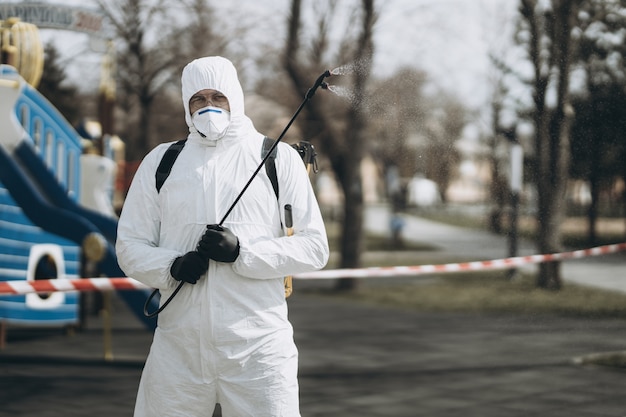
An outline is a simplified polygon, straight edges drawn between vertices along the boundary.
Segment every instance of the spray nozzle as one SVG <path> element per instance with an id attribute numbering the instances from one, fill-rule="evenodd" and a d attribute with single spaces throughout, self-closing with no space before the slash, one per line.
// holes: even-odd
<path id="1" fill-rule="evenodd" d="M 332 74 L 330 70 L 327 70 L 319 76 L 312 87 L 309 89 L 306 95 L 306 99 L 310 99 L 315 93 L 317 89 L 317 88 L 321 87 L 325 89 L 326 88 L 327 88 L 327 84 L 323 82 L 324 79 L 331 76 Z M 322 83 L 326 85 L 326 87 L 323 86 L 322 87 Z"/>

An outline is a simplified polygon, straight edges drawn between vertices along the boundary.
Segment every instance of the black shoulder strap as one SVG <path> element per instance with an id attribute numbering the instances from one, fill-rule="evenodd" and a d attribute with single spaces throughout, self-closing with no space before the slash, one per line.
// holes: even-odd
<path id="1" fill-rule="evenodd" d="M 278 199 L 279 195 L 279 189 L 275 161 L 277 153 L 277 148 L 274 148 L 273 152 L 269 156 L 265 163 L 266 172 L 272 184 L 273 189 L 277 199 Z M 275 140 L 267 137 L 265 137 L 261 154 L 261 159 L 265 158 L 268 153 L 274 144 Z"/>
<path id="2" fill-rule="evenodd" d="M 162 158 L 155 174 L 157 192 L 159 192 L 170 173 L 174 163 L 180 153 L 185 145 L 187 139 L 183 139 L 176 142 L 171 145 L 166 151 Z"/>
<path id="3" fill-rule="evenodd" d="M 173 165 L 186 143 L 186 139 L 182 139 L 172 144 L 166 151 L 160 162 L 155 175 L 157 193 L 159 192 L 170 173 Z M 266 172 L 270 180 L 277 199 L 279 196 L 279 188 L 275 162 L 277 151 L 275 147 L 271 154 L 268 158 L 265 163 Z M 261 153 L 261 159 L 265 158 L 265 157 L 272 147 L 275 141 L 276 140 L 266 137 L 265 136 Z M 294 146 L 296 150 L 298 150 L 303 158 L 304 160 L 304 155 L 300 148 Z"/>

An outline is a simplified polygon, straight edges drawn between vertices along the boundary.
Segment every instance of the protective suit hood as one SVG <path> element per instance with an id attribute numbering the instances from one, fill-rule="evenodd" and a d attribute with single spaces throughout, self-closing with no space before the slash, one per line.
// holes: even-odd
<path id="1" fill-rule="evenodd" d="M 189 139 L 197 140 L 211 146 L 215 146 L 215 142 L 201 136 L 193 125 L 189 108 L 189 100 L 197 92 L 206 89 L 213 89 L 221 92 L 228 98 L 231 116 L 231 122 L 225 137 L 219 140 L 227 143 L 257 133 L 250 119 L 245 115 L 243 90 L 239 81 L 236 69 L 228 59 L 217 56 L 196 59 L 184 67 L 182 74 L 182 97 L 185 113 L 185 119 L 189 129 Z"/>

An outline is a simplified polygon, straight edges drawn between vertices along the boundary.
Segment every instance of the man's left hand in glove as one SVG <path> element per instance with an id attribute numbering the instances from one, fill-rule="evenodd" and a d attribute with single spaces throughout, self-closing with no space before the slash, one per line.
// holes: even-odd
<path id="1" fill-rule="evenodd" d="M 207 229 L 198 244 L 197 250 L 203 255 L 215 261 L 231 263 L 235 261 L 239 254 L 240 247 L 238 238 L 234 235 L 230 229 L 216 224 L 207 225 Z"/>

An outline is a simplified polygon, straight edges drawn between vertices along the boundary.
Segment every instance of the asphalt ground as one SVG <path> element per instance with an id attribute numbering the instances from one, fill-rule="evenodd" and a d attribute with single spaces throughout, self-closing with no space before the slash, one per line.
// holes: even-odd
<path id="1" fill-rule="evenodd" d="M 301 416 L 386 416 L 478 416 L 485 417 L 548 416 L 553 417 L 626 416 L 625 371 L 617 368 L 585 364 L 583 358 L 626 350 L 626 322 L 620 319 L 575 317 L 427 313 L 345 302 L 337 298 L 320 295 L 318 290 L 333 285 L 330 281 L 319 282 L 294 280 L 295 293 L 289 300 L 291 319 L 300 353 Z M 112 333 L 110 349 L 105 349 L 104 315 L 88 316 L 84 329 L 71 332 L 61 329 L 9 327 L 6 348 L 0 352 L 0 416 L 93 416 L 131 416 L 141 371 L 152 337 L 132 315 L 116 295 L 112 294 Z M 624 256 L 616 255 L 607 259 L 577 260 L 570 269 L 593 273 L 591 285 L 610 275 L 615 290 L 622 290 L 623 282 L 614 276 L 624 268 Z M 501 257 L 483 249 L 478 260 Z M 482 237 L 473 236 L 470 251 L 480 247 Z M 429 280 L 420 278 L 414 281 L 417 286 Z M 494 250 L 502 250 L 501 245 L 493 244 Z M 450 228 L 451 237 L 460 232 Z M 440 231 L 441 242 L 445 241 L 445 233 Z M 422 233 L 432 225 L 423 225 Z M 105 360 L 105 351 L 113 356 Z"/>
<path id="2" fill-rule="evenodd" d="M 616 368 L 579 364 L 576 360 L 592 354 L 620 351 L 626 346 L 626 324 L 623 320 L 528 316 L 425 313 L 349 303 L 309 291 L 311 284 L 295 281 L 296 291 L 290 300 L 290 315 L 300 353 L 301 412 L 303 416 L 549 416 L 626 416 L 625 372 Z M 85 330 L 70 335 L 58 329 L 9 328 L 7 346 L 0 354 L 0 416 L 33 416 L 48 417 L 87 416 L 131 416 L 142 366 L 152 337 L 114 296 L 113 305 L 112 359 L 105 360 L 102 317 L 90 317 Z"/>

